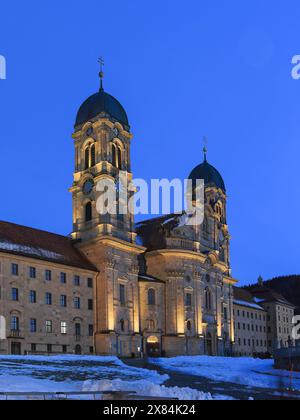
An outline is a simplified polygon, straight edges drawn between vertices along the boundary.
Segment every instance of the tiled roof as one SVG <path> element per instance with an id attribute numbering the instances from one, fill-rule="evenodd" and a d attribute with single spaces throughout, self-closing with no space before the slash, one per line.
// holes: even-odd
<path id="1" fill-rule="evenodd" d="M 2 252 L 29 257 L 52 262 L 93 271 L 98 271 L 79 250 L 74 245 L 74 243 L 71 238 L 27 227 L 0 221 L 0 252 Z"/>

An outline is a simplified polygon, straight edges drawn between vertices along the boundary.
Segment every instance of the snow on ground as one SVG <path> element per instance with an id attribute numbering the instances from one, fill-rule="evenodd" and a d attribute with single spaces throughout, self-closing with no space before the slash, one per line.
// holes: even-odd
<path id="1" fill-rule="evenodd" d="M 132 367 L 125 364 L 116 357 L 56 356 L 48 357 L 38 356 L 0 356 L 0 392 L 63 392 L 98 391 L 138 391 L 139 395 L 150 397 L 154 396 L 176 398 L 187 400 L 211 400 L 212 396 L 190 388 L 166 387 L 162 385 L 170 377 L 158 373 L 154 370 L 150 370 Z"/>
<path id="2" fill-rule="evenodd" d="M 150 380 L 130 381 L 117 380 L 110 381 L 88 381 L 84 384 L 83 391 L 132 391 L 137 390 L 140 396 L 169 398 L 173 398 L 181 400 L 212 400 L 214 399 L 210 393 L 206 393 L 187 387 L 183 388 L 175 387 L 167 387 L 163 385 L 159 385 L 149 381 Z M 227 399 L 227 397 L 223 397 L 223 399 Z"/>
<path id="3" fill-rule="evenodd" d="M 261 360 L 249 358 L 232 358 L 218 357 L 196 356 L 178 356 L 180 357 L 168 358 L 152 359 L 150 363 L 157 364 L 163 368 L 183 373 L 206 378 L 219 382 L 227 382 L 253 387 L 279 389 L 289 388 L 290 384 L 290 373 L 287 371 L 280 371 L 273 369 L 274 360 Z M 292 385 L 295 390 L 300 390 L 300 373 L 294 373 Z"/>
<path id="4" fill-rule="evenodd" d="M 0 392 L 69 392 L 92 391 L 138 391 L 139 395 L 154 397 L 178 398 L 180 400 L 197 400 L 230 399 L 223 395 L 215 396 L 191 388 L 167 387 L 162 384 L 169 379 L 168 375 L 162 375 L 155 371 L 128 366 L 115 357 L 61 356 L 46 357 L 42 356 L 0 356 Z"/>
<path id="5" fill-rule="evenodd" d="M 82 391 L 85 381 L 89 380 L 98 381 L 106 380 L 111 381 L 116 379 L 127 381 L 135 381 L 147 379 L 154 384 L 162 384 L 168 379 L 168 375 L 160 375 L 155 371 L 130 367 L 125 364 L 115 357 L 96 357 L 74 356 L 55 356 L 51 357 L 33 356 L 21 357 L 23 356 L 0 356 L 0 392 L 65 392 Z"/>

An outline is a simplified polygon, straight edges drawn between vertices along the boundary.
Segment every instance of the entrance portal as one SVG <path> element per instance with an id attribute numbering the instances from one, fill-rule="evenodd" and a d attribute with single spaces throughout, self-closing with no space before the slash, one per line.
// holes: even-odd
<path id="1" fill-rule="evenodd" d="M 11 345 L 11 354 L 14 355 L 21 355 L 21 343 L 17 342 L 12 342 Z"/>
<path id="2" fill-rule="evenodd" d="M 75 354 L 77 355 L 81 355 L 82 354 L 82 350 L 80 345 L 76 345 L 75 350 Z"/>
<path id="3" fill-rule="evenodd" d="M 146 348 L 147 354 L 149 357 L 159 357 L 161 354 L 160 349 L 160 345 L 159 338 L 155 336 L 149 336 L 147 340 L 147 344 Z"/>

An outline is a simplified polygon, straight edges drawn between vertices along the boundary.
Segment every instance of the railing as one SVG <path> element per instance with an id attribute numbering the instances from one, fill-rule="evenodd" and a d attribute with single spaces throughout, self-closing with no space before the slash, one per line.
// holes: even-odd
<path id="1" fill-rule="evenodd" d="M 14 338 L 20 338 L 21 336 L 21 332 L 18 330 L 11 330 L 9 334 L 9 337 Z"/>
<path id="2" fill-rule="evenodd" d="M 0 392 L 0 400 L 58 400 L 155 400 L 178 400 L 175 398 L 170 398 L 141 396 L 136 393 L 136 391 L 101 391 L 103 392 L 95 391 L 88 391 L 84 392 L 17 392 Z"/>

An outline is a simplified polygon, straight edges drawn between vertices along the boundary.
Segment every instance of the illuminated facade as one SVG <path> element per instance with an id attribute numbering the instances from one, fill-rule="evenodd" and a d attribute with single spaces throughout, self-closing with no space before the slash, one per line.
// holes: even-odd
<path id="1" fill-rule="evenodd" d="M 132 136 L 126 112 L 119 102 L 103 90 L 101 73 L 101 89 L 81 105 L 77 115 L 74 134 L 75 162 L 74 181 L 70 190 L 73 198 L 73 230 L 71 239 L 10 224 L 0 224 L 0 313 L 6 320 L 7 339 L 0 341 L 0 353 L 90 353 L 126 356 L 157 355 L 207 354 L 212 355 L 231 354 L 234 341 L 233 288 L 236 281 L 231 277 L 228 228 L 226 220 L 226 190 L 221 174 L 207 162 L 205 151 L 205 160 L 190 173 L 190 180 L 205 179 L 205 216 L 203 225 L 190 226 L 184 222 L 186 215 L 170 215 L 135 224 L 132 214 L 101 215 L 96 209 L 96 186 L 103 178 L 117 183 L 121 171 L 127 172 L 130 181 L 132 177 L 130 152 Z M 135 192 L 127 190 L 127 199 Z M 118 198 L 117 209 L 122 203 Z"/>
<path id="2" fill-rule="evenodd" d="M 95 349 L 98 354 L 137 355 L 141 353 L 174 355 L 183 354 L 223 354 L 231 352 L 234 339 L 233 304 L 233 286 L 236 282 L 230 275 L 228 227 L 226 221 L 226 191 L 222 176 L 207 162 L 206 153 L 204 162 L 192 171 L 190 179 L 205 179 L 205 220 L 202 226 L 188 226 L 181 222 L 184 216 L 167 216 L 134 225 L 133 216 L 119 214 L 101 216 L 96 209 L 96 186 L 99 180 L 107 177 L 117 184 L 120 171 L 126 171 L 132 180 L 130 152 L 132 136 L 125 110 L 118 101 L 103 90 L 102 81 L 100 91 L 87 99 L 79 109 L 73 137 L 75 145 L 75 166 L 74 183 L 71 189 L 73 196 L 73 239 L 77 241 L 77 247 L 98 269 L 95 292 Z M 131 197 L 132 191 L 126 194 Z"/>

